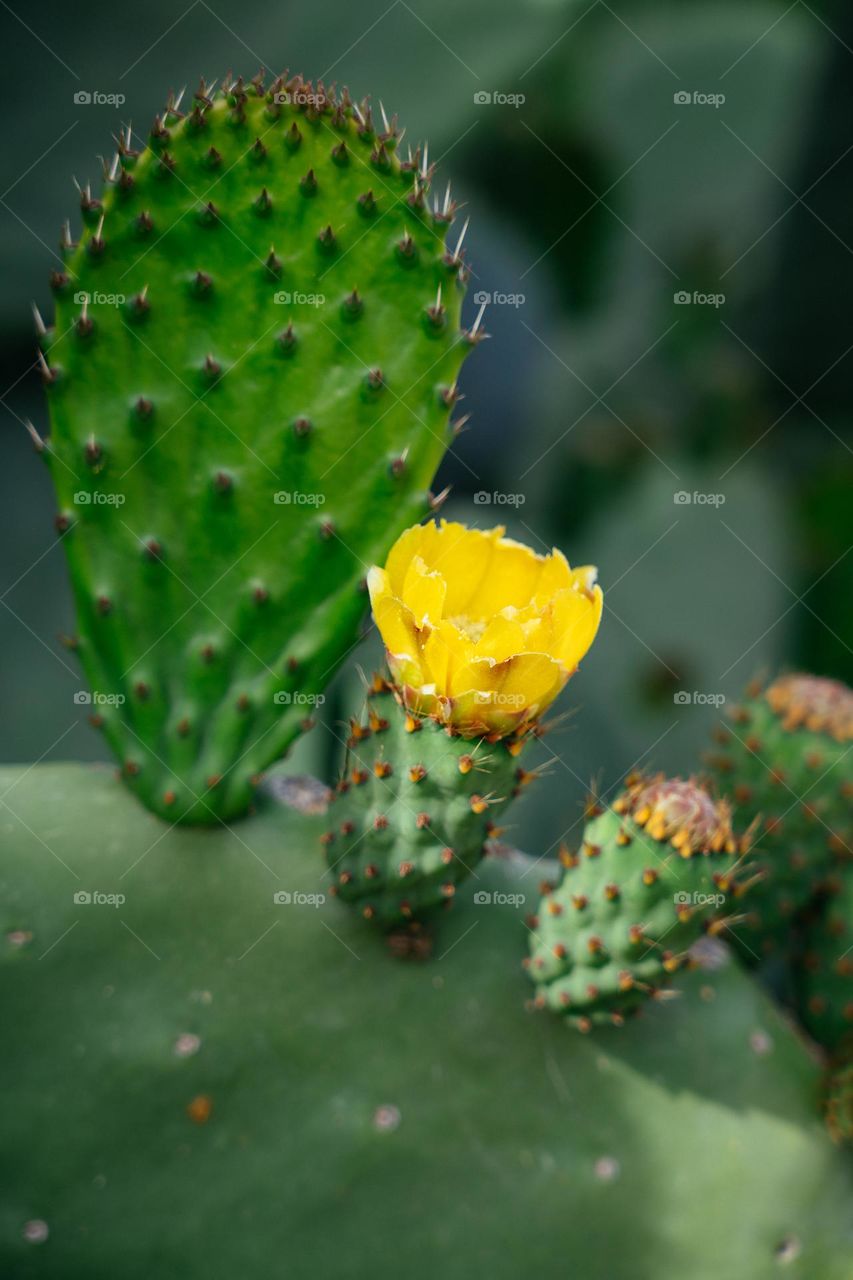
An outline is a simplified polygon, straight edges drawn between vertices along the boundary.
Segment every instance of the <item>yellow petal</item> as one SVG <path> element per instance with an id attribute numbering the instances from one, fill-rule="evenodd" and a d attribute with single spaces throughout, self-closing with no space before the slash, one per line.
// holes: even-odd
<path id="1" fill-rule="evenodd" d="M 502 539 L 496 546 L 490 569 L 471 599 L 465 611 L 472 617 L 486 618 L 508 606 L 519 608 L 529 603 L 534 593 L 543 564 L 533 551 L 521 544 L 508 539 Z"/>
<path id="2" fill-rule="evenodd" d="M 592 644 L 600 621 L 602 602 L 600 588 L 594 587 L 590 596 L 573 589 L 562 591 L 532 619 L 524 624 L 526 635 L 526 648 L 550 654 L 571 672 L 575 669 Z"/>
<path id="3" fill-rule="evenodd" d="M 577 571 L 572 571 L 564 555 L 555 547 L 550 554 L 542 562 L 534 594 L 536 599 L 546 601 L 552 598 L 560 591 L 572 585 L 573 579 Z"/>
<path id="4" fill-rule="evenodd" d="M 527 646 L 524 629 L 516 620 L 499 615 L 489 621 L 481 638 L 474 648 L 474 655 L 478 658 L 486 658 L 499 663 L 524 651 Z"/>
<path id="5" fill-rule="evenodd" d="M 470 639 L 462 633 L 451 622 L 443 621 L 431 629 L 423 644 L 423 652 L 427 680 L 433 682 L 441 693 L 449 691 L 454 672 L 471 661 L 474 653 L 474 646 Z"/>
<path id="6" fill-rule="evenodd" d="M 416 555 L 409 566 L 404 579 L 402 594 L 403 603 L 411 612 L 419 629 L 428 623 L 434 626 L 441 620 L 447 588 L 445 581 L 438 572 L 429 570 L 421 557 Z"/>
<path id="7" fill-rule="evenodd" d="M 460 524 L 443 522 L 430 552 L 429 565 L 442 574 L 448 584 L 445 612 L 447 616 L 472 614 L 471 603 L 482 584 L 490 575 L 497 547 L 504 532 L 500 526 L 488 531 L 471 530 Z"/>
<path id="8" fill-rule="evenodd" d="M 416 525 L 407 530 L 399 537 L 389 553 L 385 566 L 391 589 L 402 598 L 404 582 L 409 566 L 417 554 L 429 564 L 429 549 L 437 531 L 434 522 L 426 525 Z"/>
<path id="9" fill-rule="evenodd" d="M 470 731 L 476 721 L 477 731 L 504 735 L 542 713 L 559 693 L 568 678 L 565 669 L 545 654 L 521 654 L 499 664 L 490 664 L 484 661 L 471 663 L 456 674 L 452 696 L 454 722 L 466 723 Z"/>
<path id="10" fill-rule="evenodd" d="M 373 606 L 373 615 L 387 651 L 393 655 L 407 658 L 414 662 L 418 662 L 420 651 L 419 636 L 410 611 L 392 596 L 379 596 Z"/>

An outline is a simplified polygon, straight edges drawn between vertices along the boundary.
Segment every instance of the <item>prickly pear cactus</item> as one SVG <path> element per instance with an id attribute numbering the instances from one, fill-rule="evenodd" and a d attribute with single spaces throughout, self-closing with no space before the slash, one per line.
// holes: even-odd
<path id="1" fill-rule="evenodd" d="M 735 942 L 746 963 L 753 963 L 786 943 L 794 916 L 807 905 L 824 882 L 833 863 L 853 858 L 853 767 L 850 746 L 853 735 L 853 691 L 838 681 L 797 674 L 780 677 L 765 689 L 752 685 L 746 699 L 731 711 L 731 727 L 717 733 L 717 747 L 709 762 L 718 773 L 721 787 L 732 796 L 735 822 L 744 827 L 754 822 L 756 830 L 752 853 L 761 879 L 750 896 L 749 909 L 737 928 Z"/>
<path id="2" fill-rule="evenodd" d="M 451 735 L 434 720 L 401 713 L 390 686 L 379 677 L 371 688 L 365 721 L 351 721 L 346 766 L 328 814 L 332 824 L 321 836 L 333 882 L 333 893 L 358 907 L 365 918 L 387 928 L 419 921 L 443 904 L 449 905 L 463 879 L 474 873 L 486 851 L 486 841 L 496 833 L 494 820 L 515 793 L 534 777 L 517 763 L 524 739 L 474 741 Z"/>
<path id="3" fill-rule="evenodd" d="M 10 807 L 0 824 L 0 1017 L 9 1031 L 0 1058 L 0 1144 L 5 1176 L 0 1228 L 0 1274 L 19 1280 L 111 1280 L 358 1277 L 464 1280 L 555 1276 L 566 1258 L 584 1280 L 723 1280 L 850 1280 L 851 1172 L 816 1111 L 821 1069 L 757 984 L 732 961 L 685 975 L 681 999 L 628 1024 L 618 1035 L 571 1036 L 556 1018 L 532 1018 L 525 1008 L 523 904 L 539 874 L 531 859 L 488 858 L 440 921 L 431 960 L 403 964 L 389 957 L 386 940 L 324 891 L 316 838 L 327 817 L 310 818 L 266 804 L 237 827 L 166 831 L 104 769 L 54 765 L 0 770 L 0 789 Z"/>
<path id="4" fill-rule="evenodd" d="M 689 961 L 688 949 L 705 933 L 723 933 L 749 877 L 741 858 L 746 845 L 733 834 L 727 803 L 715 800 L 695 781 L 629 778 L 627 788 L 610 808 L 597 812 L 586 825 L 579 853 L 562 855 L 565 871 L 560 885 L 545 894 L 531 923 L 530 956 L 525 965 L 536 987 L 535 1006 L 561 1012 L 574 1027 L 587 1033 L 597 1023 L 621 1024 L 651 998 L 662 998 L 671 976 Z"/>
<path id="5" fill-rule="evenodd" d="M 504 527 L 483 531 L 444 521 L 406 530 L 391 549 L 385 568 L 373 567 L 367 577 L 374 617 L 384 641 L 393 685 L 379 678 L 374 685 L 366 723 L 352 722 L 346 765 L 331 812 L 335 825 L 323 835 L 337 893 L 384 927 L 415 921 L 452 899 L 461 880 L 474 871 L 494 830 L 494 818 L 515 792 L 535 777 L 516 763 L 527 737 L 542 730 L 540 717 L 573 674 L 596 635 L 603 599 L 592 566 L 572 570 L 559 550 L 543 556 L 504 536 Z"/>
<path id="6" fill-rule="evenodd" d="M 832 1051 L 853 1033 L 853 863 L 830 879 L 821 898 L 806 915 L 796 950 L 794 990 L 800 1019 L 817 1041 Z"/>
<path id="7" fill-rule="evenodd" d="M 421 150 L 400 159 L 396 124 L 375 120 L 369 106 L 298 79 L 200 86 L 186 112 L 172 99 L 140 151 L 124 132 L 101 198 L 83 190 L 81 243 L 64 238 L 65 267 L 54 275 L 56 325 L 39 329 L 52 432 L 44 451 L 59 498 L 57 525 L 68 556 L 78 613 L 77 649 L 97 703 L 93 709 L 135 794 L 168 821 L 209 822 L 246 811 L 258 777 L 307 723 L 312 701 L 358 633 L 366 567 L 383 558 L 396 533 L 429 510 L 428 487 L 452 433 L 447 425 L 461 360 L 479 334 L 459 331 L 460 304 L 466 269 L 445 238 L 455 209 L 449 195 L 428 203 L 432 167 Z"/>

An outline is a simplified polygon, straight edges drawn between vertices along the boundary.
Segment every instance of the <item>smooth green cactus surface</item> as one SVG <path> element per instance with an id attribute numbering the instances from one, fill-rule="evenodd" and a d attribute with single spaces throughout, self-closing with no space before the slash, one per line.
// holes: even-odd
<path id="1" fill-rule="evenodd" d="M 725 804 L 715 801 L 697 783 L 680 780 L 638 779 L 609 807 L 587 822 L 579 853 L 564 855 L 565 872 L 559 885 L 546 893 L 531 924 L 529 974 L 536 986 L 536 1005 L 562 1013 L 577 1029 L 588 1032 L 595 1023 L 620 1024 L 652 998 L 660 998 L 672 974 L 689 962 L 688 948 L 708 929 L 718 934 L 739 909 L 740 892 L 749 877 L 742 844 L 732 835 Z"/>
<path id="2" fill-rule="evenodd" d="M 488 858 L 440 920 L 432 958 L 421 963 L 389 957 L 386 939 L 338 901 L 317 899 L 327 883 L 316 835 L 327 821 L 265 806 L 237 827 L 164 831 L 103 768 L 41 766 L 0 771 L 5 810 L 0 830 L 0 1002 L 6 1035 L 0 1062 L 0 1149 L 5 1190 L 0 1218 L 0 1273 L 18 1280 L 205 1280 L 353 1276 L 507 1280 L 572 1273 L 590 1280 L 779 1280 L 849 1280 L 853 1230 L 850 1172 L 816 1110 L 820 1068 L 754 981 L 734 964 L 685 975 L 681 998 L 610 1035 L 573 1036 L 559 1019 L 534 1017 L 524 1008 L 529 986 L 518 965 L 527 937 L 523 917 L 542 867 Z"/>
<path id="3" fill-rule="evenodd" d="M 799 1017 L 817 1041 L 832 1051 L 853 1034 L 853 863 L 832 880 L 803 923 L 795 964 L 794 989 Z"/>
<path id="4" fill-rule="evenodd" d="M 55 326 L 40 333 L 52 431 L 44 452 L 59 498 L 57 525 L 67 551 L 78 614 L 77 650 L 92 688 L 94 718 L 122 762 L 125 779 L 146 805 L 170 821 L 213 822 L 247 810 L 258 775 L 284 751 L 310 716 L 312 701 L 355 640 L 366 605 L 362 579 L 399 533 L 429 510 L 429 485 L 453 432 L 448 425 L 461 360 L 478 335 L 459 330 L 466 267 L 445 239 L 455 208 L 448 195 L 429 204 L 431 167 L 420 149 L 401 161 L 395 124 L 299 80 L 227 84 L 215 94 L 203 84 L 184 113 L 171 101 L 138 154 L 130 131 L 123 135 L 101 199 L 84 190 L 80 245 L 66 241 L 64 270 L 54 274 Z"/>
<path id="5" fill-rule="evenodd" d="M 732 797 L 735 823 L 755 826 L 752 856 L 760 879 L 750 895 L 748 908 L 736 931 L 736 944 L 746 963 L 753 963 L 787 945 L 793 922 L 821 888 L 833 866 L 853 858 L 853 758 L 849 749 L 853 734 L 853 692 L 840 682 L 807 675 L 790 675 L 779 678 L 764 690 L 757 688 L 731 712 L 731 728 L 720 731 L 710 764 L 718 772 L 720 785 Z"/>
<path id="6" fill-rule="evenodd" d="M 329 812 L 330 824 L 321 836 L 333 881 L 333 892 L 346 902 L 355 904 L 366 918 L 385 928 L 420 921 L 438 907 L 450 905 L 461 882 L 476 872 L 497 818 L 519 787 L 532 777 L 517 763 L 522 740 L 488 742 L 452 736 L 435 721 L 407 715 L 380 679 L 371 692 L 365 721 L 352 720 L 345 768 Z"/>

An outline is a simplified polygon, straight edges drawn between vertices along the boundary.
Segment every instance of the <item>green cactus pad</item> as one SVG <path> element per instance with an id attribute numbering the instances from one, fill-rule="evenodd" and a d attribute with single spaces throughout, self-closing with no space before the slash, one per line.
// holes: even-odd
<path id="1" fill-rule="evenodd" d="M 84 229 L 79 245 L 67 245 L 65 270 L 54 275 L 56 326 L 41 335 L 52 430 L 45 452 L 59 500 L 57 525 L 67 551 L 78 614 L 77 650 L 96 699 L 94 722 L 103 729 L 135 794 L 168 821 L 214 822 L 246 811 L 258 776 L 308 722 L 312 701 L 355 640 L 366 603 L 362 579 L 399 533 L 429 510 L 428 486 L 453 432 L 447 426 L 461 360 L 478 335 L 461 333 L 459 319 L 466 267 L 445 241 L 453 203 L 427 204 L 431 168 L 420 150 L 401 161 L 394 124 L 374 123 L 369 109 L 298 80 L 228 84 L 214 95 L 203 83 L 187 115 L 172 101 L 138 154 L 127 131 L 100 200 L 83 192 Z"/>
<path id="2" fill-rule="evenodd" d="M 850 1280 L 850 1173 L 816 1111 L 821 1070 L 758 986 L 734 964 L 686 975 L 682 999 L 611 1036 L 571 1037 L 557 1020 L 530 1018 L 518 959 L 526 933 L 515 901 L 538 877 L 531 864 L 490 857 L 441 922 L 433 959 L 418 965 L 392 961 L 384 938 L 334 900 L 318 905 L 317 828 L 326 821 L 264 806 L 238 827 L 171 831 L 141 809 L 106 770 L 44 766 L 0 771 L 6 811 L 0 830 L 0 1008 L 7 1033 L 0 1062 L 3 1207 L 0 1213 L 0 1273 L 16 1280 L 195 1280 L 346 1277 L 509 1280 L 572 1271 L 586 1280 L 722 1280 Z M 94 898 L 122 892 L 121 905 Z"/>
<path id="3" fill-rule="evenodd" d="M 838 1143 L 853 1143 L 853 1041 L 848 1041 L 843 1049 L 835 1059 L 828 1072 L 824 1102 L 824 1110 L 827 1127 L 831 1137 Z"/>
<path id="4" fill-rule="evenodd" d="M 794 982 L 795 999 L 801 1021 L 819 1043 L 830 1050 L 836 1049 L 845 1038 L 853 1036 L 853 863 L 832 878 L 820 900 L 802 923 L 802 932 L 796 951 Z"/>
<path id="5" fill-rule="evenodd" d="M 652 998 L 661 998 L 671 976 L 689 961 L 688 949 L 707 931 L 718 933 L 725 929 L 748 873 L 738 857 L 745 848 L 732 834 L 726 804 L 714 801 L 697 783 L 657 778 L 632 780 L 610 809 L 598 812 L 587 824 L 578 854 L 563 853 L 565 872 L 559 886 L 546 893 L 531 924 L 530 956 L 525 965 L 536 987 L 535 1006 L 559 1012 L 577 1029 L 588 1032 L 597 1022 L 619 1025 Z"/>
<path id="6" fill-rule="evenodd" d="M 853 858 L 853 758 L 849 749 L 853 738 L 853 691 L 839 682 L 806 675 L 790 675 L 779 678 L 764 690 L 752 685 L 747 698 L 731 711 L 731 727 L 717 732 L 717 747 L 709 762 L 718 773 L 721 787 L 732 796 L 734 821 L 744 828 L 754 822 L 753 860 L 761 877 L 750 897 L 749 909 L 735 931 L 735 944 L 746 963 L 755 963 L 786 944 L 796 915 L 813 899 L 834 863 Z"/>
<path id="7" fill-rule="evenodd" d="M 386 929 L 419 921 L 440 907 L 450 905 L 459 884 L 474 872 L 486 851 L 486 840 L 495 832 L 494 820 L 515 792 L 531 778 L 516 761 L 524 739 L 491 742 L 452 736 L 432 719 L 411 717 L 399 706 L 389 687 L 382 680 L 374 681 L 365 722 L 352 721 L 345 769 L 329 812 L 330 825 L 321 837 L 337 897 L 358 907 L 364 917 Z"/>

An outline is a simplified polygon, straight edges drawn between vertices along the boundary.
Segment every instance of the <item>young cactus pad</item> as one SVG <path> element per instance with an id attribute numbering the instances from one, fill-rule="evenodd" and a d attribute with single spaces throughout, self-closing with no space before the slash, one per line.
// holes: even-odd
<path id="1" fill-rule="evenodd" d="M 459 330 L 465 269 L 459 251 L 445 246 L 452 202 L 427 203 L 432 168 L 420 150 L 400 161 L 396 126 L 322 87 L 280 78 L 266 91 L 260 79 L 200 88 L 185 115 L 172 99 L 139 152 L 129 128 L 122 136 L 100 200 L 83 190 L 80 245 L 64 240 L 65 266 L 54 275 L 56 327 L 39 331 L 53 432 L 44 450 L 60 501 L 57 525 L 67 552 L 78 615 L 77 650 L 97 700 L 96 715 L 133 790 L 151 809 L 172 821 L 209 822 L 246 811 L 260 772 L 284 751 L 306 721 L 306 708 L 358 635 L 366 567 L 383 557 L 397 533 L 429 510 L 428 487 L 452 433 L 447 425 L 461 360 L 478 334 Z"/>
<path id="2" fill-rule="evenodd" d="M 793 673 L 779 678 L 763 690 L 753 685 L 746 698 L 730 712 L 731 726 L 717 733 L 718 744 L 710 762 L 719 774 L 720 786 L 732 796 L 734 822 L 744 828 L 754 822 L 756 830 L 752 856 L 761 877 L 750 897 L 749 909 L 737 930 L 736 944 L 746 963 L 754 962 L 786 943 L 794 916 L 811 901 L 835 862 L 853 858 L 853 755 L 853 691 L 839 681 Z"/>
<path id="3" fill-rule="evenodd" d="M 564 854 L 565 876 L 558 887 L 544 896 L 532 925 L 528 973 L 536 985 L 536 1006 L 559 1011 L 582 1032 L 598 1023 L 620 1024 L 649 998 L 658 996 L 672 974 L 689 961 L 688 949 L 706 931 L 722 931 L 745 876 L 738 858 L 745 848 L 732 832 L 727 804 L 716 801 L 694 780 L 633 779 L 611 808 L 599 812 L 587 823 L 578 855 Z"/>
<path id="4" fill-rule="evenodd" d="M 418 921 L 439 907 L 450 903 L 460 882 L 474 872 L 486 851 L 486 841 L 494 831 L 494 819 L 521 785 L 532 776 L 521 769 L 516 760 L 524 740 L 474 741 L 451 735 L 434 720 L 403 713 L 390 688 L 381 678 L 373 683 L 366 722 L 352 720 L 345 769 L 329 812 L 330 825 L 321 837 L 331 874 L 334 894 L 358 907 L 366 918 L 387 929 Z"/>

